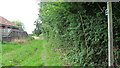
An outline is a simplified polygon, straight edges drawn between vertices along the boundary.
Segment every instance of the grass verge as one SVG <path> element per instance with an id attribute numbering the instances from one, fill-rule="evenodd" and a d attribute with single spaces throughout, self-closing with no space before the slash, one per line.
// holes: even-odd
<path id="1" fill-rule="evenodd" d="M 39 40 L 34 40 L 27 42 L 29 43 L 22 44 L 11 42 L 2 44 L 2 51 L 3 49 L 2 56 L 2 66 L 62 66 L 64 65 L 64 61 L 60 59 L 61 55 L 60 53 L 55 52 L 53 47 L 52 47 L 43 39 L 37 39 Z"/>

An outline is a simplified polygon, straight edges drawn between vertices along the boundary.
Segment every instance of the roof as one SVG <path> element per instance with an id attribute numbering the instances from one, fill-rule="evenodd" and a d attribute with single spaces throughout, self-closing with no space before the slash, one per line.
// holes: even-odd
<path id="1" fill-rule="evenodd" d="M 4 25 L 11 26 L 18 28 L 18 26 L 12 23 L 6 19 L 4 17 L 0 16 L 0 24 Z"/>

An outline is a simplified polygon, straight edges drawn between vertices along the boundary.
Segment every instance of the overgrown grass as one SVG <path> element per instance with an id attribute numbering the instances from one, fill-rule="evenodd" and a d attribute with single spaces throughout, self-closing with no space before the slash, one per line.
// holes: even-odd
<path id="1" fill-rule="evenodd" d="M 10 51 L 18 48 L 22 46 L 21 44 L 14 42 L 3 42 L 2 47 L 2 51 L 4 54 Z"/>
<path id="2" fill-rule="evenodd" d="M 2 45 L 0 41 L 0 68 L 1 68 L 2 64 L 1 66 L 2 60 Z"/>
<path id="3" fill-rule="evenodd" d="M 43 40 L 45 39 L 37 39 L 39 40 L 34 40 L 27 42 L 29 43 L 21 44 L 13 42 L 6 43 L 2 44 L 2 51 L 3 49 L 2 56 L 2 66 L 59 66 L 64 65 L 64 60 L 63 62 L 60 58 L 61 54 L 54 51 L 53 47 L 52 47 L 45 41 Z"/>

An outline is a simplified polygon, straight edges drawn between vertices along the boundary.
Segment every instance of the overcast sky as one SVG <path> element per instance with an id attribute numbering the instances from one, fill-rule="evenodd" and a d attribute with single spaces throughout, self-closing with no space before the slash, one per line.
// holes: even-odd
<path id="1" fill-rule="evenodd" d="M 38 13 L 39 9 L 38 11 L 39 6 L 38 5 L 37 0 L 0 0 L 0 16 L 2 16 L 10 21 L 17 20 L 18 20 L 24 23 L 25 27 L 25 31 L 26 31 L 30 34 L 31 34 L 35 27 L 34 25 L 33 25 L 35 20 L 36 20 L 38 16 Z"/>

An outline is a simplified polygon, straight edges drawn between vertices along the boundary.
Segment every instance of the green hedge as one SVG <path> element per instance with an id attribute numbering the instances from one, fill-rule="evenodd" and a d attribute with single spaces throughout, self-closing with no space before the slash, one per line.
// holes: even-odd
<path id="1" fill-rule="evenodd" d="M 40 3 L 40 10 L 39 19 L 43 22 L 42 25 L 42 31 L 45 38 L 47 40 L 53 45 L 57 46 L 62 46 L 65 48 L 66 54 L 66 58 L 68 58 L 74 65 L 85 66 L 102 66 L 107 66 L 108 58 L 107 48 L 108 48 L 107 26 L 107 16 L 105 16 L 105 13 L 106 3 L 89 3 L 71 2 L 44 2 Z M 114 46 L 115 52 L 114 50 L 115 60 L 115 65 L 119 65 L 120 63 L 120 51 L 119 53 L 120 45 L 120 15 L 117 14 L 120 13 L 120 10 L 119 3 L 113 3 L 113 12 L 114 30 Z"/>

